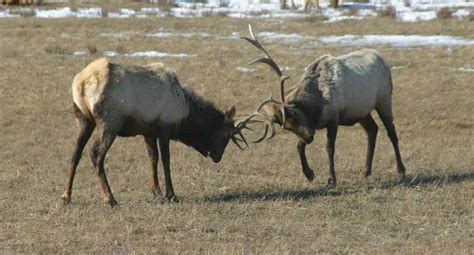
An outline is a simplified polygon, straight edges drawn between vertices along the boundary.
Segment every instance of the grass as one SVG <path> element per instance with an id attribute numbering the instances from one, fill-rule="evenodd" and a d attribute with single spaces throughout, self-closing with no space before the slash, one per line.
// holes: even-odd
<path id="1" fill-rule="evenodd" d="M 279 130 L 275 138 L 242 152 L 230 143 L 221 163 L 214 164 L 183 144 L 172 143 L 171 163 L 175 192 L 184 201 L 179 204 L 161 203 L 153 199 L 150 190 L 151 174 L 144 144 L 140 137 L 117 139 L 106 158 L 106 171 L 119 206 L 112 209 L 102 204 L 100 190 L 88 156 L 89 144 L 78 169 L 71 205 L 63 206 L 60 198 L 63 192 L 76 129 L 71 102 L 70 86 L 73 76 L 103 51 L 110 50 L 133 52 L 152 50 L 196 55 L 185 59 L 157 59 L 114 57 L 113 62 L 142 65 L 159 60 L 177 70 L 181 83 L 189 85 L 223 109 L 235 104 L 240 116 L 250 113 L 272 88 L 276 94 L 275 75 L 266 67 L 257 67 L 257 73 L 241 73 L 235 70 L 260 54 L 251 46 L 242 41 L 176 37 L 168 38 L 150 38 L 139 35 L 160 30 L 230 35 L 234 32 L 247 34 L 247 23 L 252 23 L 255 31 L 308 34 L 312 36 L 354 34 L 439 34 L 474 38 L 472 22 L 453 19 L 414 23 L 400 23 L 390 19 L 374 18 L 349 26 L 345 23 L 317 24 L 288 19 L 283 27 L 278 20 L 247 20 L 207 17 L 198 19 L 67 19 L 53 20 L 24 18 L 0 19 L 0 71 L 0 220 L 0 250 L 4 253 L 333 253 L 400 253 L 404 254 L 433 253 L 469 254 L 474 250 L 473 215 L 474 201 L 473 114 L 472 73 L 457 71 L 474 59 L 473 47 L 453 48 L 378 49 L 392 65 L 405 67 L 393 70 L 394 88 L 394 115 L 409 180 L 405 185 L 395 185 L 396 167 L 394 153 L 379 119 L 379 131 L 372 178 L 366 180 L 359 176 L 365 161 L 366 137 L 360 126 L 341 128 L 338 136 L 336 154 L 336 172 L 339 182 L 335 189 L 327 189 L 324 185 L 328 177 L 324 131 L 318 132 L 315 141 L 308 148 L 308 159 L 316 174 L 316 182 L 308 183 L 301 172 L 294 135 Z M 293 67 L 284 74 L 293 76 L 291 83 L 297 80 L 305 66 L 318 56 L 327 53 L 338 55 L 351 50 L 337 47 L 307 46 L 296 43 L 291 45 L 263 42 L 274 59 L 282 66 Z M 83 50 L 85 45 L 96 45 L 101 50 L 95 55 L 74 56 L 63 53 Z M 102 32 L 113 33 L 126 31 L 138 32 L 136 36 L 120 38 L 99 36 Z"/>

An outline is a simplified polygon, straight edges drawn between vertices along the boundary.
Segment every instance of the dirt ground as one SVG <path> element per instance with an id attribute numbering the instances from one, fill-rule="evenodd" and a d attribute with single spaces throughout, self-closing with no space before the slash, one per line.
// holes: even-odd
<path id="1" fill-rule="evenodd" d="M 324 132 L 318 132 L 308 151 L 309 162 L 316 174 L 316 180 L 311 183 L 306 180 L 300 168 L 295 136 L 279 129 L 276 138 L 240 151 L 230 143 L 220 164 L 214 164 L 183 144 L 173 143 L 171 149 L 171 165 L 175 191 L 183 201 L 179 204 L 161 203 L 151 195 L 151 172 L 142 137 L 116 139 L 106 159 L 106 171 L 119 207 L 103 206 L 98 181 L 88 156 L 89 143 L 78 169 L 71 205 L 64 206 L 60 198 L 65 188 L 67 172 L 76 132 L 70 87 L 74 75 L 105 51 L 130 52 L 152 50 L 193 55 L 187 58 L 155 58 L 113 57 L 112 62 L 142 65 L 159 60 L 177 70 L 180 80 L 223 109 L 236 105 L 239 117 L 248 114 L 272 89 L 277 92 L 275 76 L 267 67 L 259 67 L 253 74 L 236 70 L 260 54 L 243 40 L 187 37 L 154 38 L 143 35 L 161 31 L 176 32 L 198 32 L 228 36 L 235 32 L 246 35 L 248 22 L 253 24 L 255 30 L 283 33 L 299 33 L 313 36 L 355 34 L 448 35 L 474 39 L 474 23 L 469 21 L 443 20 L 415 23 L 401 23 L 385 18 L 327 24 L 313 19 L 280 20 L 276 19 L 232 19 L 220 17 L 207 17 L 196 19 L 157 18 L 143 19 L 62 19 L 56 20 L 25 18 L 0 19 L 0 252 L 5 253 L 240 253 L 397 253 L 401 254 L 438 253 L 471 254 L 474 249 L 474 95 L 473 88 L 474 72 L 462 72 L 458 68 L 474 68 L 474 47 L 438 48 L 377 48 L 393 67 L 395 121 L 409 181 L 403 185 L 395 185 L 396 165 L 393 150 L 381 122 L 374 161 L 373 176 L 366 180 L 360 174 L 365 162 L 366 138 L 361 126 L 341 127 L 337 140 L 336 159 L 337 188 L 325 189 L 328 171 Z M 290 83 L 295 82 L 314 58 L 327 53 L 338 55 L 356 49 L 301 43 L 286 44 L 274 41 L 264 43 L 277 62 L 288 69 L 285 73 L 293 77 Z M 127 32 L 121 37 L 99 34 Z M 73 56 L 76 51 L 86 51 L 85 55 Z"/>

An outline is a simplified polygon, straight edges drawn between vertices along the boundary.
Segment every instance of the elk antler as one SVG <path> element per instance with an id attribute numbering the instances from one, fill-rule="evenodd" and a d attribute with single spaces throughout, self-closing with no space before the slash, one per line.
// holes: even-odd
<path id="1" fill-rule="evenodd" d="M 258 143 L 264 140 L 267 136 L 268 132 L 268 128 L 270 127 L 272 133 L 268 139 L 272 138 L 275 134 L 274 122 L 273 118 L 269 118 L 269 116 L 263 115 L 260 111 L 266 104 L 270 103 L 274 103 L 281 104 L 281 103 L 274 99 L 272 95 L 259 104 L 254 112 L 238 123 L 234 130 L 233 134 L 239 134 L 246 145 L 248 144 L 240 131 L 245 128 L 250 129 L 246 125 L 250 123 L 257 122 L 266 123 L 265 131 L 262 137 L 253 142 Z M 254 117 L 260 117 L 264 120 L 255 120 Z M 237 139 L 233 135 L 233 141 L 235 144 L 234 138 Z M 238 144 L 239 148 L 241 148 L 239 145 Z"/>
<path id="2" fill-rule="evenodd" d="M 270 66 L 275 72 L 278 75 L 280 87 L 280 93 L 281 103 L 274 99 L 272 95 L 261 103 L 259 105 L 253 113 L 239 123 L 236 128 L 237 132 L 243 137 L 243 136 L 240 132 L 248 123 L 257 122 L 265 123 L 266 125 L 265 130 L 263 136 L 258 139 L 253 143 L 258 143 L 266 139 L 271 139 L 275 134 L 274 122 L 274 118 L 270 118 L 270 116 L 262 114 L 260 111 L 265 104 L 271 103 L 275 103 L 281 105 L 282 121 L 282 126 L 286 120 L 284 108 L 286 106 L 285 101 L 284 82 L 291 77 L 284 76 L 278 66 L 254 35 L 251 25 L 249 23 L 249 30 L 251 38 L 243 36 L 241 38 L 249 42 L 264 53 L 265 57 L 261 57 L 249 62 L 249 66 L 256 63 L 264 63 Z M 269 126 L 271 129 L 271 135 L 267 137 Z M 255 117 L 260 117 L 264 120 L 258 120 L 252 119 Z"/>
<path id="3" fill-rule="evenodd" d="M 249 23 L 249 30 L 251 37 L 251 38 L 243 36 L 239 38 L 244 39 L 252 44 L 257 48 L 262 51 L 265 55 L 264 57 L 258 58 L 248 63 L 250 65 L 257 63 L 264 63 L 268 65 L 275 71 L 278 76 L 280 84 L 280 95 L 281 101 L 284 105 L 285 103 L 284 90 L 284 82 L 291 77 L 286 76 L 283 76 L 281 70 L 276 63 L 270 56 L 255 36 L 252 29 L 251 25 Z"/>

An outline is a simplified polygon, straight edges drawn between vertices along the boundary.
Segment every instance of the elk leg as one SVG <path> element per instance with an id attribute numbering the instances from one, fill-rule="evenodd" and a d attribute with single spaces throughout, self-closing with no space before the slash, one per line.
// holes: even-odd
<path id="1" fill-rule="evenodd" d="M 366 158 L 365 169 L 366 169 L 365 174 L 366 177 L 370 176 L 372 172 L 372 166 L 374 154 L 375 147 L 376 143 L 376 139 L 378 131 L 378 127 L 376 123 L 370 114 L 369 116 L 361 121 L 360 122 L 361 126 L 363 127 L 367 134 L 368 140 L 367 154 Z"/>
<path id="2" fill-rule="evenodd" d="M 337 138 L 338 125 L 336 122 L 332 122 L 328 124 L 327 129 L 327 145 L 326 147 L 328 155 L 329 163 L 329 169 L 330 177 L 328 180 L 328 185 L 332 186 L 336 186 L 336 177 L 334 167 L 334 160 L 335 146 L 336 136 Z"/>
<path id="3" fill-rule="evenodd" d="M 62 198 L 65 204 L 69 204 L 71 200 L 72 191 L 73 183 L 76 171 L 77 166 L 81 158 L 83 150 L 89 139 L 95 127 L 95 123 L 87 119 L 86 117 L 79 109 L 75 104 L 74 107 L 75 112 L 76 116 L 76 120 L 78 125 L 78 130 L 74 150 L 68 169 L 69 176 L 67 184 L 66 190 L 63 195 Z"/>
<path id="4" fill-rule="evenodd" d="M 299 154 L 302 167 L 302 170 L 308 181 L 310 181 L 314 180 L 315 177 L 314 172 L 309 166 L 307 162 L 307 159 L 305 153 L 306 143 L 299 141 L 297 145 L 297 149 Z"/>
<path id="5" fill-rule="evenodd" d="M 162 157 L 162 162 L 164 171 L 165 183 L 165 197 L 171 202 L 177 202 L 179 201 L 177 197 L 176 198 L 172 184 L 172 183 L 170 171 L 170 160 L 169 143 L 170 139 L 169 132 L 165 130 L 162 130 L 162 131 L 159 138 L 159 145 Z"/>
<path id="6" fill-rule="evenodd" d="M 100 138 L 97 139 L 92 149 L 91 153 L 92 157 L 96 156 L 96 158 L 93 158 L 94 165 L 96 166 L 96 173 L 99 179 L 104 198 L 103 197 L 104 202 L 109 204 L 112 207 L 118 204 L 113 197 L 112 192 L 105 173 L 104 164 L 105 157 L 108 150 L 112 144 L 116 136 L 107 131 L 103 131 Z"/>
<path id="7" fill-rule="evenodd" d="M 145 135 L 144 139 L 146 144 L 146 146 L 150 160 L 152 169 L 152 181 L 153 179 L 151 190 L 154 196 L 156 197 L 162 194 L 159 186 L 157 167 L 159 159 L 159 154 L 157 144 L 157 138 L 155 137 L 146 137 Z"/>
<path id="8" fill-rule="evenodd" d="M 393 123 L 393 118 L 390 110 L 390 113 L 386 113 L 383 111 L 378 111 L 380 117 L 387 131 L 387 135 L 388 135 L 390 139 L 394 149 L 396 157 L 398 174 L 399 174 L 399 180 L 400 182 L 404 181 L 406 169 L 402 161 L 398 143 L 398 138 L 396 132 L 395 127 Z"/>

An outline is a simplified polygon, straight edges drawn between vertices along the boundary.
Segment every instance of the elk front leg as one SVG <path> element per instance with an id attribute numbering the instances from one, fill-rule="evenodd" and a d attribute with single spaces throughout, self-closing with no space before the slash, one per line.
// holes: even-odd
<path id="1" fill-rule="evenodd" d="M 165 130 L 163 130 L 159 138 L 159 145 L 162 157 L 162 162 L 164 171 L 165 183 L 165 197 L 171 202 L 179 202 L 179 201 L 174 192 L 174 191 L 171 178 L 170 169 L 170 160 L 169 143 L 170 139 L 169 136 L 169 132 Z"/>
<path id="2" fill-rule="evenodd" d="M 302 167 L 302 170 L 307 179 L 310 181 L 314 180 L 315 177 L 314 172 L 309 166 L 307 162 L 307 159 L 305 153 L 306 143 L 302 142 L 304 141 L 299 141 L 297 145 L 297 149 L 299 154 Z"/>
<path id="3" fill-rule="evenodd" d="M 367 177 L 371 175 L 372 171 L 372 166 L 374 154 L 375 147 L 376 143 L 376 139 L 378 131 L 378 127 L 373 118 L 372 118 L 370 114 L 369 116 L 360 122 L 360 123 L 366 132 L 367 133 L 368 141 L 367 153 L 365 167 L 366 168 L 365 175 Z"/>
<path id="4" fill-rule="evenodd" d="M 151 190 L 154 196 L 157 197 L 162 194 L 159 185 L 157 169 L 158 162 L 159 158 L 159 154 L 157 144 L 157 138 L 155 137 L 144 137 L 145 142 L 148 153 L 149 156 L 152 169 L 152 185 Z"/>
<path id="5" fill-rule="evenodd" d="M 327 150 L 329 162 L 329 169 L 330 177 L 328 180 L 328 185 L 332 186 L 336 186 L 336 177 L 334 167 L 335 142 L 336 140 L 338 128 L 338 124 L 335 122 L 328 124 L 327 129 Z"/>
<path id="6" fill-rule="evenodd" d="M 399 176 L 399 180 L 397 181 L 401 182 L 405 181 L 405 174 L 406 170 L 404 164 L 403 164 L 400 152 L 398 142 L 398 138 L 396 132 L 395 127 L 393 123 L 393 118 L 391 110 L 391 108 L 385 108 L 377 109 L 377 110 L 382 121 L 387 131 L 387 135 L 388 135 L 393 146 L 394 151 L 396 156 L 397 167 Z"/>

